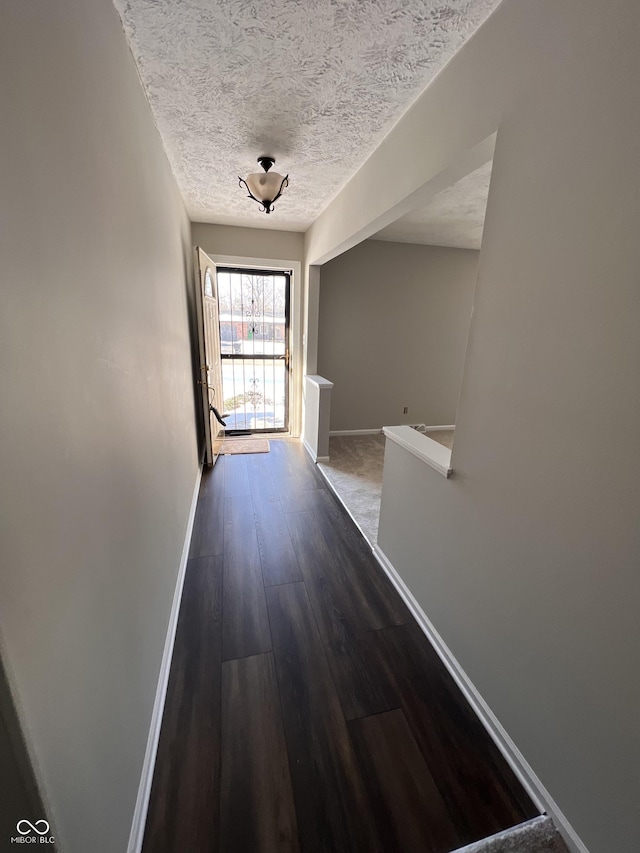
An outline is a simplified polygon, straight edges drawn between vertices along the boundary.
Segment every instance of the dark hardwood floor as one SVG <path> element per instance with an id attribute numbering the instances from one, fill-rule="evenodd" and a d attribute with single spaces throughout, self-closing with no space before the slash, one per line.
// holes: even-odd
<path id="1" fill-rule="evenodd" d="M 145 832 L 143 853 L 446 853 L 532 817 L 538 813 L 376 561 L 367 544 L 298 442 L 272 439 L 270 454 L 221 457 L 213 470 L 204 472 L 195 520 Z"/>

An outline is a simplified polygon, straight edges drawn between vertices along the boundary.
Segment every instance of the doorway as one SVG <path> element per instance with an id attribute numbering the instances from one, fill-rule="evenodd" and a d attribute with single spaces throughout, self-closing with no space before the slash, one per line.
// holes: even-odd
<path id="1" fill-rule="evenodd" d="M 291 271 L 218 266 L 217 270 L 222 378 L 222 395 L 227 434 L 287 432 L 289 428 L 290 311 Z"/>

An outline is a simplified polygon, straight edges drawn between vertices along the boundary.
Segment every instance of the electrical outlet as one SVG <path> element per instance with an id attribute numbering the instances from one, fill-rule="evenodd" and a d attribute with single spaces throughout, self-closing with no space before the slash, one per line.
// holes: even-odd
<path id="1" fill-rule="evenodd" d="M 403 414 L 408 414 L 409 409 L 408 408 L 406 405 L 403 409 Z"/>

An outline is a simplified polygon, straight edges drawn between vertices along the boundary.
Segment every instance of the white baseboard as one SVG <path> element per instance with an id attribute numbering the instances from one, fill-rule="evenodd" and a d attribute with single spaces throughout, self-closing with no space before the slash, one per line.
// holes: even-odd
<path id="1" fill-rule="evenodd" d="M 369 435 L 380 434 L 382 431 L 382 429 L 359 429 L 355 430 L 333 430 L 329 432 L 329 436 L 337 436 L 360 435 Z"/>
<path id="2" fill-rule="evenodd" d="M 367 429 L 345 430 L 332 430 L 329 432 L 329 436 L 368 435 L 381 434 L 383 430 L 381 429 Z M 426 432 L 446 430 L 455 430 L 455 424 L 451 425 L 430 425 L 425 427 Z"/>
<path id="3" fill-rule="evenodd" d="M 303 445 L 314 463 L 323 462 L 329 462 L 331 457 L 327 456 L 317 456 L 313 449 L 306 440 L 302 439 L 301 438 Z"/>
<path id="4" fill-rule="evenodd" d="M 489 707 L 445 642 L 439 634 L 399 574 L 377 543 L 373 547 L 373 553 L 395 587 L 478 717 L 502 754 L 541 812 L 546 812 L 552 819 L 571 853 L 590 853 L 541 781 Z"/>
<path id="5" fill-rule="evenodd" d="M 158 744 L 167 689 L 182 593 L 202 474 L 201 464 L 196 479 L 174 594 L 155 697 L 145 755 L 127 850 L 127 853 L 141 853 Z"/>

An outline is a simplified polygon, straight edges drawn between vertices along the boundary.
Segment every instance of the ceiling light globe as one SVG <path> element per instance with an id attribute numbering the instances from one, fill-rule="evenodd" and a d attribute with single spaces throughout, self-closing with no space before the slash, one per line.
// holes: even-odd
<path id="1" fill-rule="evenodd" d="M 284 176 L 274 172 L 264 172 L 247 175 L 246 183 L 251 194 L 257 199 L 262 202 L 271 202 L 279 192 L 283 191 L 286 185 Z"/>

